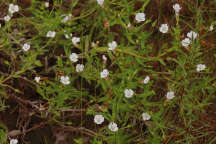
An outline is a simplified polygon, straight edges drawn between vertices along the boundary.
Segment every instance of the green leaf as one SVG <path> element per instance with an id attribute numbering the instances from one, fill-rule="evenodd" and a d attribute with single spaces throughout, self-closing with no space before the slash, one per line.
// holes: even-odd
<path id="1" fill-rule="evenodd" d="M 36 60 L 35 62 L 35 66 L 36 65 L 40 67 L 42 66 L 41 62 L 38 60 Z"/>

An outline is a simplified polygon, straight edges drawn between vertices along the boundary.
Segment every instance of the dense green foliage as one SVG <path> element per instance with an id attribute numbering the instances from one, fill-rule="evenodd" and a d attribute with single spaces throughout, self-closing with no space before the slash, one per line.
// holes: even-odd
<path id="1" fill-rule="evenodd" d="M 26 107 L 32 118 L 39 117 L 41 122 L 49 121 L 44 124 L 62 130 L 73 127 L 71 131 L 77 131 L 81 133 L 77 136 L 69 135 L 64 140 L 70 143 L 115 144 L 159 144 L 163 143 L 170 144 L 212 144 L 216 143 L 216 119 L 212 111 L 216 93 L 216 77 L 215 30 L 209 30 L 210 26 L 214 26 L 216 1 L 198 0 L 182 0 L 180 4 L 182 8 L 178 16 L 172 7 L 176 2 L 165 0 L 104 0 L 104 5 L 99 5 L 96 0 L 57 0 L 50 2 L 49 7 L 45 7 L 45 3 L 38 0 L 26 1 L 26 5 L 15 0 L 11 2 L 3 0 L 0 5 L 7 8 L 2 10 L 7 14 L 9 3 L 19 4 L 19 12 L 14 14 L 10 21 L 5 22 L 2 18 L 0 32 L 0 114 L 6 113 L 12 115 L 19 112 L 16 108 L 22 109 L 21 104 Z M 182 41 L 191 30 L 198 34 L 197 38 L 191 40 L 191 44 L 186 47 L 182 46 Z M 4 144 L 8 130 L 7 125 L 0 122 L 0 139 Z M 93 122 L 96 114 L 101 114 L 105 119 L 103 124 L 97 125 Z M 108 128 L 109 122 L 115 122 L 118 126 L 118 131 L 113 132 Z M 136 21 L 136 14 L 145 12 L 145 21 L 141 22 Z M 161 24 L 168 24 L 169 30 L 165 33 L 160 32 Z M 125 97 L 125 89 L 131 89 L 134 93 L 131 98 Z M 68 76 L 71 84 L 62 84 L 61 76 Z M 113 51 L 109 49 L 109 43 L 116 40 L 117 46 Z M 72 53 L 78 54 L 78 61 L 74 62 L 69 58 Z M 101 73 L 105 68 L 110 72 L 106 78 L 101 78 Z M 84 64 L 84 71 L 77 72 L 76 68 L 77 64 Z M 150 120 L 143 120 L 142 113 L 147 113 L 151 116 Z M 166 92 L 174 92 L 174 98 L 168 100 Z M 55 37 L 47 37 L 48 31 L 56 31 Z M 207 67 L 200 71 L 196 70 L 199 64 L 203 64 Z M 76 43 L 71 42 L 73 37 L 80 37 L 80 42 Z M 22 46 L 26 43 L 30 44 L 30 49 L 25 51 Z M 150 79 L 147 83 L 143 81 L 148 75 Z M 44 143 L 55 143 L 51 140 L 45 140 Z M 40 77 L 39 83 L 35 81 L 34 77 Z M 80 112 L 78 116 L 72 113 L 76 110 Z M 32 125 L 24 128 L 28 132 Z M 10 130 L 19 128 L 13 125 Z M 16 122 L 18 118 L 12 119 L 7 119 Z M 67 16 L 68 20 L 62 21 Z M 88 137 L 87 142 L 84 137 Z"/>

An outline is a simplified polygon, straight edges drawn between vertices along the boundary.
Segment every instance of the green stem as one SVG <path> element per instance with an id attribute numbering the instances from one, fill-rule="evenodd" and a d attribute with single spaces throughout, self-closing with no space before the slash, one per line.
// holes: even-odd
<path id="1" fill-rule="evenodd" d="M 114 53 L 115 52 L 117 52 L 133 56 L 137 58 L 149 61 L 161 61 L 163 60 L 158 57 L 145 57 L 138 55 L 135 53 L 131 51 L 119 49 L 115 49 Z M 97 48 L 93 49 L 97 51 L 95 52 L 109 52 L 108 48 L 106 47 L 99 47 L 101 48 Z"/>

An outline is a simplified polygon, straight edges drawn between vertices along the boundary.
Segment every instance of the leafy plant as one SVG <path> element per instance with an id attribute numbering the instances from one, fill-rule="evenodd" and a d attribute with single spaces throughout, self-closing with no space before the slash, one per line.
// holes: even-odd
<path id="1" fill-rule="evenodd" d="M 30 132 L 42 127 L 50 128 L 55 137 L 58 130 L 66 133 L 60 140 L 78 144 L 85 143 L 101 144 L 106 143 L 110 144 L 115 143 L 121 144 L 130 143 L 150 143 L 154 144 L 165 143 L 175 144 L 180 143 L 215 143 L 213 123 L 215 119 L 212 112 L 215 94 L 215 54 L 214 33 L 214 8 L 215 2 L 203 0 L 189 1 L 183 0 L 174 8 L 174 1 L 138 0 L 98 0 L 80 1 L 58 0 L 47 3 L 39 1 L 26 1 L 22 3 L 15 0 L 10 2 L 6 1 L 0 2 L 0 7 L 10 7 L 2 10 L 5 15 L 1 20 L 0 37 L 0 111 L 9 113 L 0 126 L 0 138 L 3 143 L 7 141 L 6 136 L 8 124 L 7 119 L 11 119 L 11 115 L 17 117 L 16 124 L 9 127 L 22 129 L 23 142 Z M 10 3 L 18 4 L 18 9 Z M 6 19 L 7 14 L 11 20 Z M 97 119 L 95 115 L 100 115 Z"/>

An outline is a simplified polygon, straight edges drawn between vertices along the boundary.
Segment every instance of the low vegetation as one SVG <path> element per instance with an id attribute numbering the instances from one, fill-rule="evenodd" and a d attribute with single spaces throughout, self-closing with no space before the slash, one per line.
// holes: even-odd
<path id="1" fill-rule="evenodd" d="M 1 0 L 0 5 L 0 97 L 0 144 L 8 144 L 130 144 L 216 144 L 216 119 L 215 115 L 216 89 L 216 44 L 215 28 L 216 0 L 100 0 L 51 0 L 45 2 L 41 0 Z"/>

